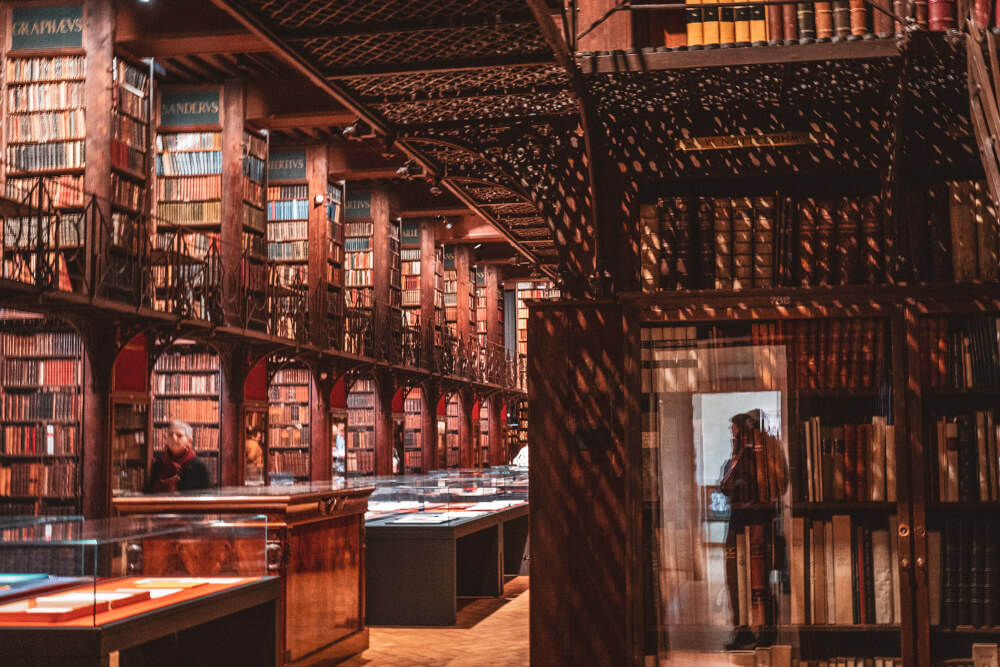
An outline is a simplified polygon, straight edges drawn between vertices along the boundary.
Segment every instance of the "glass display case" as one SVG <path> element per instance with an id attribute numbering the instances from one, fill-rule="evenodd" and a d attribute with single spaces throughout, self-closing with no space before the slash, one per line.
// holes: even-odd
<path id="1" fill-rule="evenodd" d="M 267 573 L 266 560 L 267 521 L 265 517 L 218 517 L 136 516 L 92 521 L 69 518 L 0 523 L 0 626 L 15 627 L 41 626 L 62 627 L 99 626 L 258 582 Z M 207 550 L 216 555 L 210 562 L 189 556 Z"/>
<path id="2" fill-rule="evenodd" d="M 489 469 L 436 471 L 426 474 L 375 478 L 375 490 L 370 499 L 366 520 L 370 525 L 374 521 L 393 524 L 434 525 L 469 519 L 520 506 L 528 506 L 528 483 L 527 470 L 503 467 Z"/>

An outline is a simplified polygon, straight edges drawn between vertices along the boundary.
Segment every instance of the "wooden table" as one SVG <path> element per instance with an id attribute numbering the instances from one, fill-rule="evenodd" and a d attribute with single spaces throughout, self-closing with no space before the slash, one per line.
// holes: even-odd
<path id="1" fill-rule="evenodd" d="M 0 625 L 0 663 L 22 667 L 107 667 L 111 665 L 143 665 L 153 667 L 237 664 L 262 667 L 272 667 L 278 663 L 277 634 L 280 581 L 275 577 L 264 577 L 220 591 L 189 598 L 173 604 L 124 616 L 117 614 L 114 620 L 96 625 L 57 623 L 34 627 Z"/>
<path id="2" fill-rule="evenodd" d="M 526 545 L 529 506 L 525 503 L 477 516 L 460 518 L 443 524 L 410 524 L 393 522 L 406 514 L 391 515 L 370 519 L 366 524 L 367 573 L 366 577 L 367 623 L 379 625 L 455 625 L 458 597 L 496 597 L 503 593 L 504 574 L 521 574 L 522 557 Z"/>
<path id="3" fill-rule="evenodd" d="M 267 569 L 281 578 L 281 599 L 278 641 L 282 665 L 307 665 L 332 662 L 359 653 L 368 647 L 368 631 L 365 625 L 365 558 L 363 546 L 364 516 L 372 486 L 345 488 L 340 481 L 283 486 L 233 487 L 203 492 L 188 492 L 170 495 L 137 495 L 116 497 L 112 503 L 119 514 L 146 514 L 165 513 L 266 515 L 268 524 Z M 197 556 L 204 559 L 208 568 L 203 574 L 210 575 L 213 556 L 210 549 Z M 148 575 L 151 560 L 158 557 L 147 549 L 144 557 Z"/>

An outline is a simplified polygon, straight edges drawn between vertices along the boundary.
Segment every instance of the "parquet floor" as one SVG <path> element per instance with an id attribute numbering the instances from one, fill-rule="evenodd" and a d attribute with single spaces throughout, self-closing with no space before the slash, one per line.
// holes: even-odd
<path id="1" fill-rule="evenodd" d="M 460 600 L 457 625 L 453 627 L 416 627 L 370 626 L 370 648 L 363 653 L 341 664 L 341 667 L 521 667 L 529 664 L 528 620 L 529 602 L 528 577 L 517 577 L 506 584 L 503 598 L 496 599 Z"/>

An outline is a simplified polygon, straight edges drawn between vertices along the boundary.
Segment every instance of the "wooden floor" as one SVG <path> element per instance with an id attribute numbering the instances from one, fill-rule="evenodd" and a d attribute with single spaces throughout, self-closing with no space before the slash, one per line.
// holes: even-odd
<path id="1" fill-rule="evenodd" d="M 511 667 L 529 665 L 528 621 L 529 602 L 528 577 L 517 577 L 506 584 L 504 597 L 497 599 L 461 600 L 456 627 L 420 627 L 370 626 L 370 646 L 367 651 L 341 664 L 341 667 L 379 666 L 398 667 L 418 665 L 422 667 Z"/>

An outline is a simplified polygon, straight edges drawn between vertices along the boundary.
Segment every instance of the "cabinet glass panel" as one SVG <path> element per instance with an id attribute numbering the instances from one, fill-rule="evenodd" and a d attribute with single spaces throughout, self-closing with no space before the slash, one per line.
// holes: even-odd
<path id="1" fill-rule="evenodd" d="M 892 416 L 887 320 L 857 317 L 716 324 L 648 325 L 642 329 L 643 490 L 645 565 L 647 652 L 670 664 L 806 665 L 811 664 L 900 664 L 899 578 L 894 559 L 896 514 L 895 432 Z"/>

